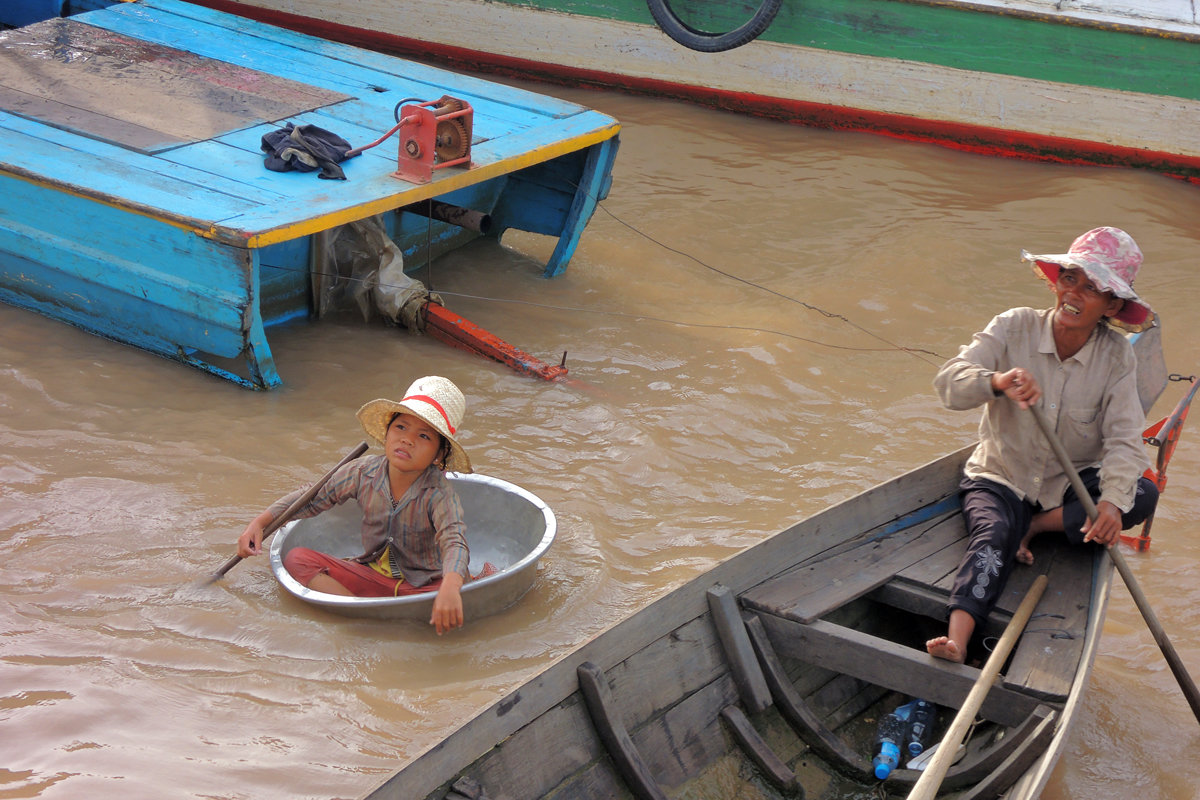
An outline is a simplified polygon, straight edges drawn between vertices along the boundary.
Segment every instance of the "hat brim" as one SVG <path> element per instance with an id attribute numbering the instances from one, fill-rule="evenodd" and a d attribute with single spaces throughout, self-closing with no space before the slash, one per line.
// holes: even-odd
<path id="1" fill-rule="evenodd" d="M 384 444 L 388 424 L 395 414 L 402 413 L 410 414 L 424 421 L 436 430 L 449 444 L 450 452 L 445 465 L 446 470 L 459 473 L 469 473 L 473 471 L 468 455 L 447 428 L 444 419 L 429 416 L 423 411 L 402 402 L 385 399 L 377 399 L 364 404 L 356 414 L 365 433 L 379 444 Z"/>
<path id="2" fill-rule="evenodd" d="M 1056 284 L 1062 267 L 1082 269 L 1094 281 L 1124 301 L 1122 308 L 1118 313 L 1109 319 L 1111 324 L 1132 333 L 1142 332 L 1154 326 L 1156 317 L 1150 306 L 1137 295 L 1130 286 L 1112 276 L 1117 285 L 1105 285 L 1103 276 L 1097 275 L 1093 270 L 1089 269 L 1090 265 L 1067 254 L 1034 255 L 1022 250 L 1022 260 L 1029 261 L 1035 274 L 1047 281 L 1052 287 Z"/>

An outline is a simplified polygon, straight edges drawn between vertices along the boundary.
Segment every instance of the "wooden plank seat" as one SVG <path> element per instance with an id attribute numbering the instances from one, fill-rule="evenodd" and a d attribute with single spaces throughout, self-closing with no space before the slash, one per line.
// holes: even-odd
<path id="1" fill-rule="evenodd" d="M 1032 547 L 1035 560 L 1033 568 L 1017 565 L 1010 575 L 1004 591 L 979 634 L 986 638 L 997 638 L 1007 625 L 1014 611 L 1038 575 L 1046 573 L 1049 583 L 1006 668 L 1003 686 L 1054 703 L 1064 702 L 1069 693 L 1083 649 L 1094 570 L 1094 548 L 1080 548 L 1048 535 L 1034 540 Z M 950 588 L 962 551 L 956 547 L 948 547 L 914 564 L 868 594 L 872 600 L 935 619 L 944 619 Z"/>
<path id="2" fill-rule="evenodd" d="M 870 780 L 874 771 L 867 758 L 846 745 L 843 739 L 826 726 L 790 682 L 759 618 L 751 615 L 746 622 L 747 630 L 758 657 L 775 704 L 781 714 L 805 744 L 832 767 L 852 778 Z M 949 768 L 942 784 L 947 791 L 982 784 L 1006 788 L 1022 773 L 1030 758 L 1036 758 L 1044 749 L 1053 732 L 1057 711 L 1041 703 L 1019 726 L 997 741 L 973 754 L 970 759 Z M 893 772 L 888 779 L 896 784 L 910 786 L 916 783 L 921 774 L 918 770 L 901 769 Z"/>
<path id="3" fill-rule="evenodd" d="M 964 535 L 957 497 L 952 497 L 927 507 L 916 514 L 881 526 L 856 541 L 853 546 L 809 562 L 748 590 L 739 596 L 743 606 L 806 623 L 816 620 L 833 610 L 880 587 L 903 569 L 934 554 L 958 545 Z"/>
<path id="4" fill-rule="evenodd" d="M 958 708 L 979 676 L 980 670 L 970 666 L 933 658 L 923 651 L 909 647 L 847 627 L 821 620 L 806 624 L 772 614 L 758 612 L 757 615 L 777 653 L 911 696 L 924 698 L 938 705 Z M 989 693 L 980 711 L 984 718 L 1011 727 L 1017 726 L 1031 714 L 1039 703 L 1034 697 L 996 685 Z"/>
<path id="5" fill-rule="evenodd" d="M 914 614 L 942 621 L 946 621 L 949 596 L 948 590 L 912 582 L 903 577 L 898 576 L 887 583 L 869 593 L 867 597 L 876 602 Z M 989 615 L 978 635 L 991 638 L 998 638 L 1004 631 L 1012 617 L 1012 612 L 1006 609 L 996 608 Z"/>
<path id="6" fill-rule="evenodd" d="M 1049 583 L 1005 670 L 1003 684 L 1006 688 L 1056 703 L 1064 702 L 1069 692 L 1083 648 L 1094 567 L 1092 555 L 1080 548 L 1064 547 L 1043 548 L 1035 552 L 1035 569 L 1018 567 L 1010 577 L 1000 602 L 989 616 L 980 634 L 987 639 L 998 637 L 1007 625 L 1013 610 L 1038 575 L 1045 569 Z M 898 577 L 870 593 L 871 599 L 909 612 L 944 619 L 948 593 Z"/>

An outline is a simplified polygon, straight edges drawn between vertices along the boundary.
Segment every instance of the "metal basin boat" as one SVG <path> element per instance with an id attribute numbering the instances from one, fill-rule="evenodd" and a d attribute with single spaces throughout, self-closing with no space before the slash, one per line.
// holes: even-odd
<path id="1" fill-rule="evenodd" d="M 471 620 L 498 611 L 515 603 L 533 584 L 539 560 L 549 548 L 556 534 L 556 519 L 551 509 L 537 496 L 509 482 L 484 474 L 447 474 L 462 503 L 466 520 L 471 574 L 478 574 L 487 561 L 498 567 L 496 573 L 464 584 L 462 594 L 465 617 Z M 272 538 L 269 552 L 271 568 L 280 584 L 296 597 L 335 613 L 356 617 L 429 620 L 435 592 L 399 597 L 345 597 L 316 592 L 301 585 L 283 568 L 283 556 L 294 547 L 305 546 L 340 557 L 353 557 L 363 552 L 359 532 L 360 512 L 356 504 L 342 505 L 313 518 L 291 521 Z"/>

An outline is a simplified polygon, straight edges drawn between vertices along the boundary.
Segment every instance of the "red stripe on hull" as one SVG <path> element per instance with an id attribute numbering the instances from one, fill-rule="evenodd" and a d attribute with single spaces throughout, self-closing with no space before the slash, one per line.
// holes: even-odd
<path id="1" fill-rule="evenodd" d="M 928 143 L 979 154 L 1074 165 L 1128 167 L 1154 171 L 1200 185 L 1200 158 L 969 124 L 923 119 L 899 114 L 875 112 L 741 92 L 722 91 L 654 79 L 625 76 L 481 52 L 455 46 L 439 44 L 236 3 L 229 0 L 192 0 L 193 3 L 331 40 L 455 68 L 525 79 L 540 79 L 562 85 L 622 90 L 639 94 L 683 100 L 721 109 L 819 128 L 873 133 L 914 142 Z"/>

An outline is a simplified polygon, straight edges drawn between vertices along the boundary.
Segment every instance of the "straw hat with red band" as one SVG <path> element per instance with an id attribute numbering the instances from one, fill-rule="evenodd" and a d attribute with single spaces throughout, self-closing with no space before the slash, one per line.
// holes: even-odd
<path id="1" fill-rule="evenodd" d="M 1139 332 L 1154 326 L 1155 315 L 1149 305 L 1139 298 L 1133 289 L 1133 283 L 1142 262 L 1142 253 L 1130 235 L 1119 228 L 1099 227 L 1084 233 L 1075 240 L 1066 254 L 1048 255 L 1033 255 L 1022 249 L 1022 258 L 1033 263 L 1034 271 L 1054 286 L 1063 267 L 1082 269 L 1097 287 L 1103 291 L 1109 291 L 1125 301 L 1121 310 L 1109 320 L 1111 324 L 1131 332 Z"/>
<path id="2" fill-rule="evenodd" d="M 472 469 L 469 458 L 455 438 L 465 412 L 465 398 L 459 389 L 448 379 L 437 376 L 427 376 L 414 381 L 400 401 L 377 399 L 364 404 L 356 414 L 368 436 L 382 444 L 385 439 L 388 425 L 395 414 L 409 413 L 428 423 L 446 439 L 450 447 L 450 453 L 446 460 L 446 469 L 457 473 L 471 473 Z"/>

